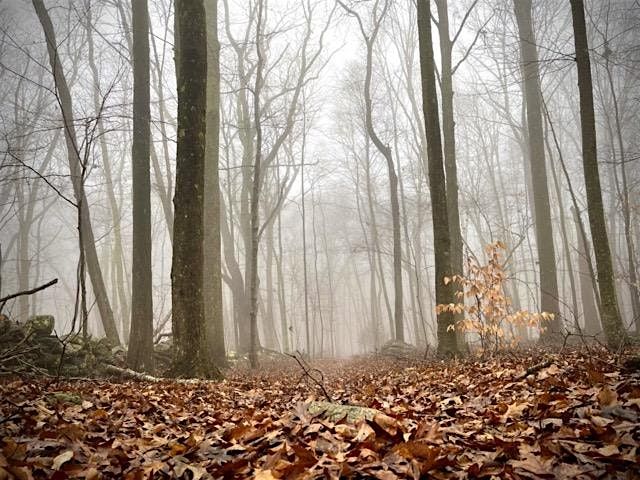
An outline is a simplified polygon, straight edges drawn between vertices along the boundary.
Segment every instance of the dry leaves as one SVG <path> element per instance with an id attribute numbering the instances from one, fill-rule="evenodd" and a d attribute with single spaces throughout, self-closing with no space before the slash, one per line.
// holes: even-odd
<path id="1" fill-rule="evenodd" d="M 320 363 L 336 404 L 360 406 L 376 415 L 348 415 L 361 410 L 344 407 L 345 415 L 326 415 L 327 409 L 308 408 L 318 398 L 313 386 L 297 383 L 301 375 L 293 363 L 281 364 L 256 375 L 237 370 L 221 383 L 120 383 L 77 381 L 52 386 L 44 381 L 3 380 L 0 390 L 0 479 L 207 478 L 303 479 L 324 478 L 584 478 L 638 478 L 640 426 L 640 380 L 637 374 L 622 374 L 606 352 L 599 353 L 599 359 L 573 352 L 549 357 L 549 366 L 521 380 L 523 371 L 541 360 L 534 354 L 483 362 L 417 363 L 372 359 Z"/>

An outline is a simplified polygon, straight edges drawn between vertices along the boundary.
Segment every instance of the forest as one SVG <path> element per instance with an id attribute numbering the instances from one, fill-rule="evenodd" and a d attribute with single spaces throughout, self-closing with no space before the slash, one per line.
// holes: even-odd
<path id="1" fill-rule="evenodd" d="M 0 480 L 63 479 L 213 479 L 432 478 L 543 479 L 640 478 L 640 2 L 629 0 L 0 0 Z"/>

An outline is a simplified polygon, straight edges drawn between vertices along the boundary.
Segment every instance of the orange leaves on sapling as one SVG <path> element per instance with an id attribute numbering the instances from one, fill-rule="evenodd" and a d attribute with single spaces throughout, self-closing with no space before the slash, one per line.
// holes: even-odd
<path id="1" fill-rule="evenodd" d="M 545 312 L 530 312 L 526 310 L 513 310 L 511 300 L 505 293 L 504 284 L 507 278 L 502 256 L 505 246 L 502 242 L 496 242 L 485 246 L 487 263 L 482 266 L 476 258 L 468 258 L 465 276 L 457 275 L 443 278 L 444 284 L 455 283 L 459 289 L 456 293 L 459 303 L 441 304 L 436 306 L 436 313 L 447 312 L 464 316 L 448 328 L 471 334 L 478 339 L 481 351 L 493 353 L 504 348 L 513 346 L 518 340 L 518 329 L 527 328 L 542 328 L 553 319 L 553 314 Z"/>

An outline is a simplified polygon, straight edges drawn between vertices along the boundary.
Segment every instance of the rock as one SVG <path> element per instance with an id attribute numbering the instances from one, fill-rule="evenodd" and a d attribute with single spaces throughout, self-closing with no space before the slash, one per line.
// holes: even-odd
<path id="1" fill-rule="evenodd" d="M 399 341 L 391 340 L 382 346 L 379 351 L 380 355 L 392 357 L 397 358 L 418 358 L 421 356 L 421 352 L 415 346 Z"/>
<path id="2" fill-rule="evenodd" d="M 44 399 L 48 404 L 53 405 L 60 403 L 73 404 L 78 405 L 82 404 L 82 397 L 76 394 L 67 392 L 63 392 L 55 391 L 56 392 L 51 392 L 45 395 Z"/>
<path id="3" fill-rule="evenodd" d="M 313 401 L 307 406 L 307 410 L 311 415 L 322 417 L 330 421 L 335 422 L 345 419 L 348 422 L 357 422 L 361 420 L 373 420 L 376 415 L 383 415 L 381 411 L 371 408 L 353 405 L 346 405 L 323 401 Z"/>
<path id="4" fill-rule="evenodd" d="M 24 326 L 26 331 L 28 335 L 33 334 L 37 337 L 43 337 L 50 336 L 53 332 L 55 324 L 55 318 L 51 315 L 36 315 L 28 318 Z"/>

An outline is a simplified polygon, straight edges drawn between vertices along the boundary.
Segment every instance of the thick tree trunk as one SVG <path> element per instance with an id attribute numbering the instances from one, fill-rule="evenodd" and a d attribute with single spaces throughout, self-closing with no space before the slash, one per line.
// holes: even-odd
<path id="1" fill-rule="evenodd" d="M 115 345 L 119 345 L 120 341 L 98 258 L 88 205 L 84 187 L 83 171 L 74 123 L 72 100 L 57 49 L 58 44 L 52 22 L 42 0 L 31 0 L 42 27 L 47 45 L 50 66 L 52 70 L 62 116 L 69 164 L 76 203 L 80 209 L 80 223 L 87 266 L 103 327 L 107 338 Z"/>
<path id="2" fill-rule="evenodd" d="M 589 219 L 595 254 L 601 305 L 601 319 L 607 343 L 612 348 L 618 348 L 626 335 L 618 307 L 611 255 L 605 220 L 597 155 L 595 116 L 593 103 L 592 80 L 583 0 L 570 0 L 572 12 L 580 100 L 583 164 Z"/>
<path id="3" fill-rule="evenodd" d="M 417 17 L 419 37 L 420 62 L 422 81 L 423 110 L 428 149 L 428 169 L 434 238 L 436 304 L 441 305 L 456 303 L 452 281 L 445 284 L 444 279 L 452 276 L 451 259 L 451 239 L 450 235 L 447 196 L 441 139 L 440 125 L 435 78 L 435 70 L 431 29 L 431 21 L 430 0 L 417 0 Z M 438 354 L 446 356 L 455 355 L 458 351 L 453 315 L 449 312 L 440 312 L 437 316 Z"/>
<path id="4" fill-rule="evenodd" d="M 149 51 L 149 20 L 147 0 L 133 0 L 132 5 L 134 91 L 133 106 L 133 140 L 132 151 L 133 217 L 131 331 L 127 357 L 127 364 L 134 370 L 154 371 L 153 340 L 152 259 L 150 185 L 150 91 L 149 80 L 150 74 Z"/>
<path id="5" fill-rule="evenodd" d="M 529 162 L 533 193 L 536 242 L 539 270 L 541 311 L 553 314 L 554 318 L 541 334 L 541 340 L 548 341 L 557 340 L 562 328 L 560 316 L 556 264 L 551 215 L 544 146 L 544 135 L 542 123 L 540 78 L 537 53 L 531 15 L 531 0 L 514 0 L 514 8 L 519 32 L 519 36 L 522 76 L 523 76 L 529 151 Z"/>
<path id="6" fill-rule="evenodd" d="M 206 378 L 219 376 L 219 371 L 213 363 L 210 348 L 207 343 L 206 327 L 204 315 L 203 280 L 203 229 L 204 183 L 206 127 L 206 90 L 207 66 L 206 21 L 203 0 L 176 0 L 176 16 L 179 50 L 176 56 L 178 60 L 178 129 L 174 207 L 172 278 L 172 320 L 174 344 L 174 373 L 179 376 L 200 377 Z"/>

